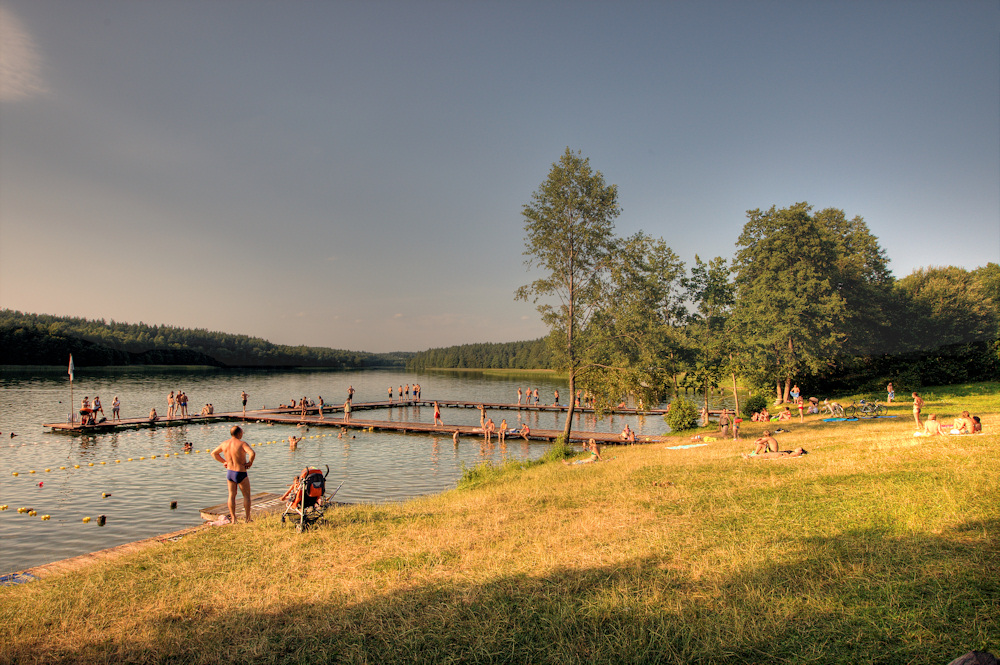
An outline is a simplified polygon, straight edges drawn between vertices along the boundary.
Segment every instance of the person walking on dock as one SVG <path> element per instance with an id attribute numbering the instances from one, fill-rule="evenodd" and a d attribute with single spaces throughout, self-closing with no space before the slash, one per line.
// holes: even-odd
<path id="1" fill-rule="evenodd" d="M 440 409 L 438 404 L 435 400 L 434 405 L 434 420 L 435 426 L 443 426 L 443 421 L 441 417 Z"/>
<path id="2" fill-rule="evenodd" d="M 170 391 L 167 400 L 168 405 L 166 415 L 166 419 L 171 419 L 174 417 L 175 401 L 174 391 Z"/>
<path id="3" fill-rule="evenodd" d="M 212 453 L 213 458 L 224 465 L 227 470 L 228 502 L 231 523 L 236 525 L 236 501 L 237 487 L 242 492 L 246 523 L 251 522 L 251 510 L 250 485 L 247 472 L 252 465 L 256 454 L 252 447 L 242 440 L 243 432 L 242 428 L 234 425 L 230 430 L 231 438 L 219 445 Z"/>
<path id="4" fill-rule="evenodd" d="M 112 405 L 112 420 L 120 420 L 120 401 L 118 396 L 115 396 Z"/>
<path id="5" fill-rule="evenodd" d="M 388 394 L 389 402 L 393 402 L 393 387 L 389 386 L 387 390 L 388 390 Z"/>
<path id="6" fill-rule="evenodd" d="M 535 405 L 538 405 L 540 400 L 539 399 L 539 395 L 538 390 L 536 387 L 533 392 L 533 396 Z"/>
<path id="7" fill-rule="evenodd" d="M 318 396 L 318 418 L 321 420 L 325 419 L 323 411 L 324 403 L 322 396 Z M 350 396 L 347 401 L 350 402 Z"/>
<path id="8" fill-rule="evenodd" d="M 354 388 L 353 390 L 353 385 L 350 385 L 348 391 L 348 395 L 347 400 L 351 402 L 353 401 L 353 396 L 355 392 Z"/>
<path id="9" fill-rule="evenodd" d="M 242 409 L 243 415 L 245 418 L 246 407 L 248 396 L 246 392 L 245 391 L 241 391 Z"/>
<path id="10" fill-rule="evenodd" d="M 517 405 L 519 406 L 521 405 L 522 395 L 522 390 L 519 386 L 517 392 Z"/>
<path id="11" fill-rule="evenodd" d="M 350 399 L 347 399 L 344 404 L 344 414 L 343 423 L 349 423 L 350 421 L 352 403 Z"/>

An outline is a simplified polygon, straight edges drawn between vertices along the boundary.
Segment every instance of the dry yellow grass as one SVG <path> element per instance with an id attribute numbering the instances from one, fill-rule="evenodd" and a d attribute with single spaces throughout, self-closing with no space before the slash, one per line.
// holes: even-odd
<path id="1" fill-rule="evenodd" d="M 741 459 L 760 425 L 745 425 L 742 442 L 720 441 L 689 450 L 667 450 L 663 444 L 605 449 L 606 463 L 572 467 L 549 463 L 503 474 L 479 487 L 397 504 L 337 509 L 321 527 L 300 535 L 276 521 L 210 530 L 169 545 L 56 578 L 0 590 L 1 662 L 732 662 L 887 662 L 940 663 L 976 647 L 1000 650 L 1000 511 L 995 481 L 1000 477 L 1000 436 L 913 439 L 908 404 L 892 407 L 904 418 L 854 423 L 790 422 L 779 438 L 785 448 L 802 446 L 811 453 L 800 459 L 777 461 Z M 932 404 L 944 414 L 970 404 L 993 432 L 1000 431 L 1000 400 L 989 392 L 958 401 L 943 397 Z"/>

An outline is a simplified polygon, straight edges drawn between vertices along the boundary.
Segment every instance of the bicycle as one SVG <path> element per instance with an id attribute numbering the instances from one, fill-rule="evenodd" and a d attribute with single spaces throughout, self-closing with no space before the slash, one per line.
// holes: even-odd
<path id="1" fill-rule="evenodd" d="M 869 402 L 865 398 L 853 403 L 845 409 L 845 416 L 848 418 L 876 418 L 885 415 L 886 411 L 885 407 L 879 404 L 877 400 Z"/>

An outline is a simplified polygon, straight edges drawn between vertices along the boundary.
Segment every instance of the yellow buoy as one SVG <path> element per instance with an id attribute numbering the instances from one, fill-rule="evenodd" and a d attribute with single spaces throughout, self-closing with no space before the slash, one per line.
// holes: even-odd
<path id="1" fill-rule="evenodd" d="M 142 456 L 138 459 L 140 460 L 144 460 L 145 458 L 145 456 Z"/>
<path id="2" fill-rule="evenodd" d="M 45 472 L 47 472 L 47 473 L 51 471 L 51 469 L 46 467 Z"/>
<path id="3" fill-rule="evenodd" d="M 35 472 L 35 470 L 31 470 L 30 469 L 29 474 L 34 474 Z"/>
<path id="4" fill-rule="evenodd" d="M 30 516 L 36 516 L 38 511 L 32 510 L 28 512 L 29 517 Z"/>
<path id="5" fill-rule="evenodd" d="M 156 455 L 152 455 L 151 458 L 152 459 L 156 459 L 157 457 Z"/>
<path id="6" fill-rule="evenodd" d="M 79 469 L 80 467 L 80 465 L 79 464 L 75 464 L 74 467 L 75 469 Z"/>
<path id="7" fill-rule="evenodd" d="M 105 465 L 106 463 L 106 461 L 101 461 L 100 463 L 101 465 Z"/>
<path id="8" fill-rule="evenodd" d="M 68 467 L 64 466 L 59 466 L 60 470 L 64 470 Z"/>
<path id="9" fill-rule="evenodd" d="M 116 465 L 117 464 L 120 464 L 121 462 L 120 458 L 119 460 L 115 460 Z"/>
<path id="10" fill-rule="evenodd" d="M 49 521 L 51 516 L 46 514 L 47 515 L 42 515 L 41 518 L 44 521 Z"/>
<path id="11" fill-rule="evenodd" d="M 13 473 L 12 471 L 12 475 L 16 477 L 17 475 L 18 477 L 19 473 L 15 471 Z"/>
<path id="12" fill-rule="evenodd" d="M 128 458 L 127 461 L 134 461 L 133 458 Z"/>
<path id="13" fill-rule="evenodd" d="M 82 517 L 82 521 L 85 523 L 89 523 L 91 521 L 91 517 L 87 516 L 83 518 Z"/>
<path id="14" fill-rule="evenodd" d="M 88 464 L 89 467 L 93 467 L 95 463 L 91 462 L 89 463 Z"/>

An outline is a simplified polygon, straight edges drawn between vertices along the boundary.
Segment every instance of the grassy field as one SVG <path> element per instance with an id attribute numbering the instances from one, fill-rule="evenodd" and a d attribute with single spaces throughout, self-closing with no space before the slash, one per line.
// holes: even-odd
<path id="1" fill-rule="evenodd" d="M 0 662 L 355 663 L 944 663 L 972 649 L 1000 651 L 1000 384 L 980 384 L 927 390 L 926 414 L 938 412 L 947 423 L 964 408 L 982 416 L 987 435 L 914 439 L 909 402 L 892 406 L 893 419 L 839 423 L 794 420 L 778 437 L 784 449 L 804 447 L 810 454 L 791 460 L 743 460 L 762 425 L 746 424 L 741 442 L 717 441 L 691 450 L 667 450 L 669 443 L 605 449 L 606 463 L 576 466 L 551 463 L 469 474 L 471 482 L 452 492 L 399 504 L 351 507 L 330 512 L 326 524 L 301 535 L 274 519 L 207 531 L 103 565 L 0 590 Z"/>

